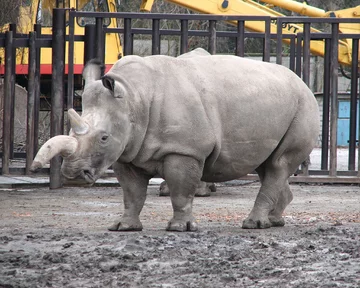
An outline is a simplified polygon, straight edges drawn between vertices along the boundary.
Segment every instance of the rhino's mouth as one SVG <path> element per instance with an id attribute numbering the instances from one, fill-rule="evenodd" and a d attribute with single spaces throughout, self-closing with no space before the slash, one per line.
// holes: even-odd
<path id="1" fill-rule="evenodd" d="M 77 179 L 83 179 L 88 183 L 94 183 L 96 180 L 97 179 L 93 171 L 90 170 L 92 169 L 83 169 L 85 170 L 81 170 L 75 173 L 69 173 L 69 171 L 63 170 L 62 173 L 64 177 L 70 180 Z"/>
<path id="2" fill-rule="evenodd" d="M 96 177 L 93 175 L 92 171 L 88 170 L 83 170 L 80 175 L 83 179 L 84 178 L 87 183 L 94 183 L 96 181 Z"/>

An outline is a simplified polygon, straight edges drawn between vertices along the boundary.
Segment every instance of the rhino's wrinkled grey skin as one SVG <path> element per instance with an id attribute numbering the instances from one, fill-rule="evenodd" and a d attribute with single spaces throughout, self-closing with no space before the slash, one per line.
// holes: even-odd
<path id="1" fill-rule="evenodd" d="M 80 175 L 92 184 L 111 164 L 124 193 L 124 215 L 111 226 L 109 230 L 142 230 L 139 216 L 145 201 L 148 182 L 151 177 L 158 175 L 165 179 L 169 187 L 174 214 L 166 229 L 177 231 L 193 231 L 198 228 L 192 213 L 192 206 L 195 190 L 200 180 L 207 182 L 228 181 L 256 170 L 261 180 L 261 187 L 252 210 L 243 223 L 243 228 L 265 228 L 285 225 L 281 214 L 293 198 L 287 179 L 308 156 L 315 145 L 319 129 L 319 115 L 317 103 L 311 91 L 293 72 L 282 66 L 231 56 L 211 56 L 176 58 L 164 56 L 152 56 L 143 58 L 136 56 L 127 56 L 116 62 L 102 80 L 94 77 L 99 67 L 93 64 L 86 67 L 84 72 L 86 84 L 83 95 L 83 115 L 77 118 L 70 112 L 72 130 L 69 137 L 70 148 L 50 149 L 41 148 L 34 160 L 34 167 L 39 168 L 58 152 L 65 156 L 61 171 L 69 179 Z M 53 139 L 51 145 L 57 145 Z"/>
<path id="2" fill-rule="evenodd" d="M 201 197 L 205 197 L 210 196 L 210 192 L 215 192 L 216 188 L 214 183 L 206 183 L 201 181 L 196 188 L 195 192 L 195 196 Z M 187 53 L 182 54 L 177 58 L 187 58 L 203 56 L 210 56 L 211 54 L 205 50 L 201 48 L 197 48 Z M 170 191 L 168 186 L 165 181 L 163 182 L 162 182 L 159 188 L 159 196 L 170 196 Z"/>

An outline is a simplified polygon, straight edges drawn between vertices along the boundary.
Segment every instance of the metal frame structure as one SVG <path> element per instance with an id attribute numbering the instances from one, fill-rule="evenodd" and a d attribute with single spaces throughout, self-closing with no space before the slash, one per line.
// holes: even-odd
<path id="1" fill-rule="evenodd" d="M 104 60 L 105 50 L 104 33 L 121 33 L 123 37 L 123 47 L 124 55 L 129 55 L 133 53 L 133 44 L 134 34 L 151 35 L 152 43 L 152 54 L 160 54 L 160 42 L 162 36 L 175 35 L 180 37 L 180 53 L 187 53 L 189 37 L 194 36 L 208 37 L 208 51 L 212 54 L 216 54 L 216 38 L 221 37 L 234 37 L 236 45 L 235 55 L 242 57 L 245 55 L 244 43 L 246 38 L 259 38 L 263 40 L 263 61 L 270 61 L 270 40 L 276 40 L 276 60 L 277 64 L 282 64 L 282 39 L 289 38 L 290 46 L 290 69 L 297 73 L 309 85 L 310 73 L 310 40 L 325 41 L 324 74 L 322 145 L 321 170 L 310 170 L 302 169 L 297 176 L 291 177 L 290 181 L 303 182 L 360 183 L 360 167 L 355 168 L 356 132 L 356 120 L 359 79 L 359 54 L 358 56 L 360 34 L 338 34 L 338 23 L 359 23 L 360 19 L 319 18 L 297 17 L 283 17 L 277 18 L 279 28 L 276 34 L 270 34 L 270 25 L 274 18 L 259 16 L 192 15 L 177 14 L 121 13 L 107 13 L 68 11 L 64 9 L 54 9 L 53 33 L 52 38 L 46 38 L 33 32 L 27 37 L 17 35 L 12 31 L 7 32 L 4 38 L 0 33 L 0 47 L 6 47 L 5 79 L 6 91 L 4 103 L 2 174 L 10 174 L 9 161 L 11 157 L 11 134 L 4 131 L 11 131 L 12 115 L 6 111 L 11 111 L 11 104 L 14 98 L 12 94 L 13 80 L 12 58 L 14 47 L 30 47 L 28 101 L 27 152 L 25 173 L 30 174 L 28 168 L 37 149 L 36 138 L 36 118 L 38 114 L 38 67 L 40 47 L 52 47 L 53 51 L 51 110 L 51 137 L 63 133 L 64 121 L 64 108 L 72 108 L 74 99 L 74 73 L 73 69 L 74 47 L 75 41 L 83 41 L 85 45 L 84 62 L 94 57 Z M 338 104 L 337 90 L 338 74 L 338 40 L 350 37 L 353 41 L 352 65 L 350 130 L 349 160 L 348 171 L 337 171 L 337 145 L 336 141 Z M 61 159 L 57 157 L 50 164 L 50 188 L 62 187 L 60 172 Z M 85 35 L 74 35 L 74 25 L 75 17 L 96 17 L 96 24 L 88 26 L 85 31 Z M 288 35 L 282 34 L 281 26 L 289 23 L 299 23 L 304 25 L 304 32 L 296 35 Z M 265 33 L 245 32 L 245 21 L 263 21 L 266 28 Z M 329 23 L 331 27 L 331 33 L 310 33 L 310 23 Z M 237 31 L 217 31 L 216 24 L 220 21 L 237 21 Z M 115 18 L 123 20 L 123 28 L 107 28 L 102 25 L 102 18 Z M 200 20 L 209 22 L 207 30 L 189 30 L 188 23 L 192 20 Z M 148 19 L 152 21 L 152 29 L 132 28 L 133 19 Z M 160 29 L 160 20 L 180 20 L 180 29 Z M 68 44 L 68 59 L 69 67 L 66 79 L 64 71 L 66 40 Z M 69 13 L 68 22 L 69 35 L 65 35 L 65 13 Z M 244 178 L 253 179 L 255 176 L 251 175 Z M 67 92 L 64 87 L 65 80 L 67 84 Z M 68 107 L 64 107 L 65 99 Z"/>

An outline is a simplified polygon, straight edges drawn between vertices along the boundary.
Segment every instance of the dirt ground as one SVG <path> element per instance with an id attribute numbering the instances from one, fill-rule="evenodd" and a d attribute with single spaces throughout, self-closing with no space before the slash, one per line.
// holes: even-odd
<path id="1" fill-rule="evenodd" d="M 165 227 L 172 214 L 170 198 L 158 196 L 158 186 L 150 186 L 146 203 L 141 215 L 144 228 L 143 232 L 108 232 L 106 228 L 122 213 L 122 190 L 115 187 L 97 187 L 89 188 L 69 187 L 57 190 L 44 188 L 0 190 L 0 287 L 302 287 L 360 287 L 360 190 L 358 186 L 292 185 L 294 199 L 285 212 L 286 227 L 263 230 L 241 230 L 241 222 L 250 211 L 260 184 L 256 182 L 240 186 L 218 185 L 217 192 L 206 198 L 196 198 L 194 202 L 194 213 L 199 223 L 200 231 L 191 233 L 181 233 L 165 232 Z"/>

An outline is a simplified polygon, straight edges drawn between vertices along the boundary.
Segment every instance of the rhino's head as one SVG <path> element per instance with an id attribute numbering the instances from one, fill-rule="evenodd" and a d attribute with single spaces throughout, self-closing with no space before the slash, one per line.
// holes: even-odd
<path id="1" fill-rule="evenodd" d="M 39 150 L 30 168 L 33 172 L 39 170 L 55 156 L 60 154 L 64 159 L 61 169 L 63 175 L 67 178 L 71 179 L 79 177 L 83 178 L 89 183 L 95 182 L 106 170 L 109 166 L 117 160 L 124 151 L 130 135 L 130 125 L 128 106 L 123 96 L 123 87 L 108 75 L 100 79 L 101 71 L 101 67 L 93 62 L 85 67 L 83 74 L 85 81 L 85 85 L 83 95 L 83 112 L 81 116 L 73 109 L 68 109 L 68 117 L 70 121 L 71 128 L 69 136 L 62 135 L 56 136 L 48 140 Z"/>

